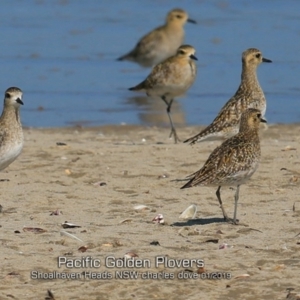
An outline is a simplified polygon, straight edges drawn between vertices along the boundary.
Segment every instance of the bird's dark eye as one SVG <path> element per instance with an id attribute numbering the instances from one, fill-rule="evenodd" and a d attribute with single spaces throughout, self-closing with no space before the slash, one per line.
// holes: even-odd
<path id="1" fill-rule="evenodd" d="M 181 19 L 183 17 L 180 15 L 176 15 L 176 18 Z"/>
<path id="2" fill-rule="evenodd" d="M 260 58 L 261 56 L 261 54 L 259 52 L 257 55 L 256 53 L 256 58 Z"/>
<path id="3" fill-rule="evenodd" d="M 185 51 L 181 50 L 179 50 L 180 55 L 181 54 L 185 54 Z"/>
<path id="4" fill-rule="evenodd" d="M 12 96 L 8 93 L 5 93 L 5 98 L 10 98 Z"/>
<path id="5" fill-rule="evenodd" d="M 261 117 L 261 114 L 257 114 L 258 119 L 262 118 Z"/>

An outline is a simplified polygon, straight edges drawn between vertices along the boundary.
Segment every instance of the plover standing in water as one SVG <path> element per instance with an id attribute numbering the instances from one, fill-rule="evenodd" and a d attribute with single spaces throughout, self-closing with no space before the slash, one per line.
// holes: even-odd
<path id="1" fill-rule="evenodd" d="M 178 48 L 176 55 L 169 58 L 154 67 L 148 77 L 142 82 L 136 86 L 128 89 L 134 91 L 146 91 L 147 95 L 153 97 L 158 96 L 167 104 L 167 111 L 171 127 L 170 137 L 174 136 L 175 144 L 179 140 L 171 117 L 171 108 L 174 98 L 183 94 L 191 87 L 196 77 L 196 65 L 194 61 L 198 59 L 195 56 L 195 49 L 189 45 L 183 45 Z"/>
<path id="2" fill-rule="evenodd" d="M 204 186 L 219 186 L 216 193 L 224 218 L 227 222 L 239 223 L 236 218 L 237 214 L 237 205 L 239 197 L 239 191 L 240 185 L 246 182 L 251 177 L 258 167 L 261 154 L 259 136 L 259 128 L 260 122 L 266 122 L 262 117 L 261 111 L 256 109 L 251 108 L 243 112 L 240 123 L 239 133 L 224 142 L 212 152 L 203 167 L 198 171 L 188 176 L 189 182 L 184 185 L 181 189 L 187 188 L 199 185 Z M 220 191 L 222 186 L 236 186 L 234 213 L 233 219 L 228 218 L 221 200 Z"/>
<path id="3" fill-rule="evenodd" d="M 241 115 L 247 108 L 255 108 L 260 110 L 263 116 L 265 115 L 266 107 L 266 99 L 258 81 L 256 71 L 259 64 L 263 62 L 272 62 L 271 60 L 264 58 L 259 50 L 254 48 L 251 48 L 243 52 L 242 57 L 242 70 L 240 86 L 235 94 L 222 108 L 213 122 L 198 134 L 184 141 L 186 143 L 194 144 L 194 143 L 203 141 L 209 139 L 217 139 L 228 138 L 234 135 L 238 132 Z"/>
<path id="4" fill-rule="evenodd" d="M 182 45 L 184 41 L 184 31 L 183 27 L 186 22 L 195 23 L 195 21 L 188 18 L 188 14 L 182 9 L 174 9 L 167 14 L 167 15 L 165 24 L 155 29 L 140 39 L 139 41 L 133 50 L 117 59 L 120 61 L 125 60 L 133 61 L 137 63 L 144 67 L 152 67 L 163 61 L 176 53 L 176 51 L 180 45 Z"/>
<path id="5" fill-rule="evenodd" d="M 14 161 L 20 154 L 22 150 L 23 146 L 23 134 L 19 111 L 20 105 L 23 105 L 22 98 L 22 92 L 18 87 L 12 87 L 5 90 L 4 106 L 2 114 L 0 118 L 0 170 L 4 169 Z"/>

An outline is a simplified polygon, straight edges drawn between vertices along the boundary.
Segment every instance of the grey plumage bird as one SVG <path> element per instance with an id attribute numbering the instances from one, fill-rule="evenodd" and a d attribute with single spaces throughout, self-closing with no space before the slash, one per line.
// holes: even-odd
<path id="1" fill-rule="evenodd" d="M 183 44 L 184 38 L 185 33 L 183 27 L 186 22 L 197 23 L 193 20 L 188 18 L 188 13 L 181 9 L 174 9 L 168 13 L 166 19 L 166 23 L 162 26 L 158 27 L 141 38 L 133 50 L 126 54 L 116 59 L 120 61 L 126 60 L 134 62 L 144 67 L 152 67 L 163 61 L 169 57 L 175 55 L 176 52 L 179 46 Z"/>
<path id="2" fill-rule="evenodd" d="M 0 170 L 4 169 L 12 163 L 20 154 L 22 150 L 23 146 L 23 134 L 19 111 L 20 105 L 23 105 L 22 96 L 22 91 L 16 87 L 12 87 L 5 90 L 4 106 L 2 114 L 0 118 Z"/>

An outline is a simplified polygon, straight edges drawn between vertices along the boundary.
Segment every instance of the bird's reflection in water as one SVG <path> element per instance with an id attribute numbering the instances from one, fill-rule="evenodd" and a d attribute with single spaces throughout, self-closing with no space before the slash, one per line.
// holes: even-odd
<path id="1" fill-rule="evenodd" d="M 159 98 L 153 98 L 145 96 L 136 96 L 134 97 L 128 97 L 126 103 L 136 106 L 136 111 L 137 109 L 140 122 L 141 124 L 145 124 L 151 126 L 169 126 L 169 120 L 168 116 L 166 112 L 166 104 Z M 178 126 L 182 126 L 186 124 L 185 115 L 181 105 L 177 99 L 175 99 L 173 104 L 171 113 L 174 124 Z"/>

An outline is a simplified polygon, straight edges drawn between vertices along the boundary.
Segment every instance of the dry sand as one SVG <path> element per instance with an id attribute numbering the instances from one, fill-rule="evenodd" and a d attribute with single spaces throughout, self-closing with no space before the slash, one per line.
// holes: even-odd
<path id="1" fill-rule="evenodd" d="M 300 186 L 299 125 L 270 125 L 268 129 L 261 132 L 262 159 L 259 169 L 250 181 L 241 187 L 238 209 L 238 218 L 243 225 L 235 226 L 223 222 L 222 213 L 215 196 L 216 188 L 202 187 L 180 190 L 182 183 L 170 180 L 184 177 L 199 169 L 219 142 L 206 142 L 192 146 L 180 143 L 176 145 L 168 139 L 169 129 L 126 126 L 110 126 L 86 129 L 25 129 L 25 147 L 20 157 L 1 174 L 1 178 L 10 180 L 0 182 L 2 211 L 0 215 L 1 250 L 0 299 L 45 299 L 48 290 L 52 291 L 56 299 L 282 299 L 287 296 L 287 288 L 295 288 L 294 292 L 300 293 L 300 234 L 300 205 L 299 194 Z M 206 272 L 230 273 L 231 279 L 210 280 L 197 278 L 184 280 L 177 277 L 186 269 L 186 276 L 197 276 L 197 265 L 191 262 L 191 266 L 183 267 L 155 266 L 156 256 L 167 257 L 173 265 L 174 260 L 193 259 L 204 260 Z M 143 263 L 150 260 L 150 265 L 143 268 L 110 268 L 104 264 L 106 256 L 121 258 L 129 251 L 136 252 Z M 223 187 L 221 193 L 228 215 L 233 216 L 234 190 Z M 198 208 L 196 219 L 187 221 L 177 219 L 181 212 L 194 202 Z M 138 271 L 139 279 L 116 279 L 117 273 L 125 270 Z M 39 271 L 39 276 L 48 277 L 55 272 L 63 276 L 71 273 L 78 279 L 33 279 Z M 199 128 L 178 128 L 180 138 L 186 138 L 197 132 Z M 102 266 L 93 268 L 83 266 L 82 257 L 89 257 Z M 76 267 L 58 266 L 58 257 L 74 265 L 74 259 L 79 259 L 81 264 Z M 153 224 L 152 220 L 158 213 L 163 213 L 166 225 Z M 92 272 L 98 277 L 108 275 L 113 279 L 86 279 L 87 272 Z M 66 221 L 77 224 L 81 228 L 65 229 L 60 225 Z M 45 229 L 45 233 L 34 233 L 24 230 L 24 226 Z M 83 242 L 60 234 L 62 229 L 80 238 Z M 136 212 L 133 207 L 140 204 L 147 205 L 149 209 Z M 88 250 L 82 254 L 78 248 L 86 244 Z M 49 215 L 54 210 L 60 210 L 60 215 Z M 218 249 L 224 243 L 230 245 L 225 249 Z M 162 275 L 166 279 L 148 279 Z M 64 142 L 66 146 L 58 146 L 56 142 Z M 158 241 L 160 245 L 149 245 L 154 241 Z"/>

